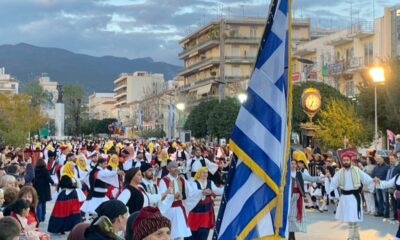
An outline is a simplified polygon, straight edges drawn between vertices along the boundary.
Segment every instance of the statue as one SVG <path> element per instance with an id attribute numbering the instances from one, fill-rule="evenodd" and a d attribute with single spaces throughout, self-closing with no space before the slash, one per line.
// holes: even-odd
<path id="1" fill-rule="evenodd" d="M 58 96 L 57 103 L 63 103 L 63 93 L 64 93 L 63 89 L 63 85 L 59 84 L 57 86 Z"/>

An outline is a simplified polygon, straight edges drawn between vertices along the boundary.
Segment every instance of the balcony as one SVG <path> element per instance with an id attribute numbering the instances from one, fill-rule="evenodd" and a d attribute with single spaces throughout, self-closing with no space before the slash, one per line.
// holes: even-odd
<path id="1" fill-rule="evenodd" d="M 182 71 L 177 74 L 180 76 L 185 76 L 196 71 L 201 68 L 203 70 L 213 66 L 220 63 L 220 58 L 207 58 L 203 60 L 202 60 L 197 63 L 196 63 L 184 68 Z"/>
<path id="2" fill-rule="evenodd" d="M 234 37 L 228 37 L 225 39 L 225 43 L 228 44 L 252 44 L 257 45 L 259 44 L 261 39 L 259 38 L 255 38 L 243 37 L 238 36 Z"/>
<path id="3" fill-rule="evenodd" d="M 296 56 L 304 56 L 314 53 L 316 53 L 316 48 L 299 48 L 295 53 Z"/>
<path id="4" fill-rule="evenodd" d="M 244 81 L 248 80 L 246 81 L 250 80 L 250 77 L 252 76 L 247 75 L 245 76 L 225 76 L 225 79 L 227 83 L 232 83 Z"/>
<path id="5" fill-rule="evenodd" d="M 362 57 L 356 57 L 349 60 L 347 60 L 339 61 L 333 64 L 329 64 L 328 67 L 328 75 L 332 76 L 333 75 L 338 75 L 344 73 L 353 73 L 360 70 L 363 70 L 368 67 L 368 65 L 372 64 L 372 57 L 371 59 Z"/>
<path id="6" fill-rule="evenodd" d="M 348 30 L 348 37 L 354 37 L 361 38 L 371 36 L 374 34 L 374 23 L 371 21 L 363 21 L 356 24 L 353 24 Z"/>
<path id="7" fill-rule="evenodd" d="M 256 57 L 254 56 L 225 56 L 225 63 L 241 63 L 252 64 L 256 61 Z"/>
<path id="8" fill-rule="evenodd" d="M 219 39 L 207 39 L 191 47 L 186 49 L 180 53 L 178 55 L 180 59 L 183 59 L 187 57 L 191 54 L 197 52 L 201 50 L 203 52 L 216 46 L 219 44 Z"/>
<path id="9" fill-rule="evenodd" d="M 218 79 L 215 77 L 209 77 L 190 83 L 186 84 L 177 88 L 176 91 L 179 93 L 187 91 L 189 91 L 200 86 L 206 85 L 216 81 Z"/>
<path id="10" fill-rule="evenodd" d="M 354 40 L 348 37 L 341 37 L 337 39 L 334 39 L 328 42 L 327 44 L 333 46 L 338 46 L 350 43 L 354 42 L 352 41 Z"/>

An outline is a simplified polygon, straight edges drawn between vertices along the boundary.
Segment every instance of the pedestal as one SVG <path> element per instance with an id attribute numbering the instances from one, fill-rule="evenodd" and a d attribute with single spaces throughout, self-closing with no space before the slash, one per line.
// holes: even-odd
<path id="1" fill-rule="evenodd" d="M 55 136 L 58 137 L 64 137 L 64 130 L 65 116 L 65 112 L 64 103 L 56 103 L 55 106 Z"/>
<path id="2" fill-rule="evenodd" d="M 307 128 L 302 127 L 302 144 L 304 148 L 312 146 L 314 146 L 314 138 L 316 133 L 316 129 L 314 128 L 307 127 Z"/>

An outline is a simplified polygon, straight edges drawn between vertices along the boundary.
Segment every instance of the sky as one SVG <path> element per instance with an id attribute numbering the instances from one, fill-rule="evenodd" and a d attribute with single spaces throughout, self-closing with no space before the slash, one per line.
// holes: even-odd
<path id="1" fill-rule="evenodd" d="M 74 52 L 96 56 L 103 56 L 107 55 L 131 58 L 150 57 L 157 61 L 162 61 L 182 66 L 177 54 L 183 49 L 177 42 L 189 33 L 194 31 L 200 26 L 219 17 L 266 17 L 270 0 L 119 0 L 0 0 L 0 44 L 16 44 L 22 42 L 43 47 L 54 47 L 66 49 Z M 296 18 L 311 18 L 313 28 L 317 26 L 335 28 L 348 26 L 351 21 L 372 21 L 373 15 L 377 17 L 382 16 L 384 6 L 394 6 L 399 0 L 294 0 L 293 13 Z"/>

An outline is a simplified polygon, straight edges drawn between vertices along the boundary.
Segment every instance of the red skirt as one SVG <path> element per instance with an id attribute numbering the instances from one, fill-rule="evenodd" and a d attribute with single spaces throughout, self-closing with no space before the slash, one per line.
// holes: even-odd
<path id="1" fill-rule="evenodd" d="M 81 222 L 82 220 L 80 212 L 80 204 L 76 190 L 74 190 L 67 195 L 64 189 L 58 196 L 51 215 L 50 220 L 49 218 L 48 232 L 53 233 L 61 233 L 69 231 L 77 224 Z"/>
<path id="2" fill-rule="evenodd" d="M 196 206 L 189 214 L 188 218 L 189 226 L 192 231 L 196 231 L 200 229 L 201 228 L 206 228 L 211 229 L 213 228 L 215 223 L 214 202 L 212 198 L 211 197 L 207 197 L 206 199 L 200 201 Z"/>

